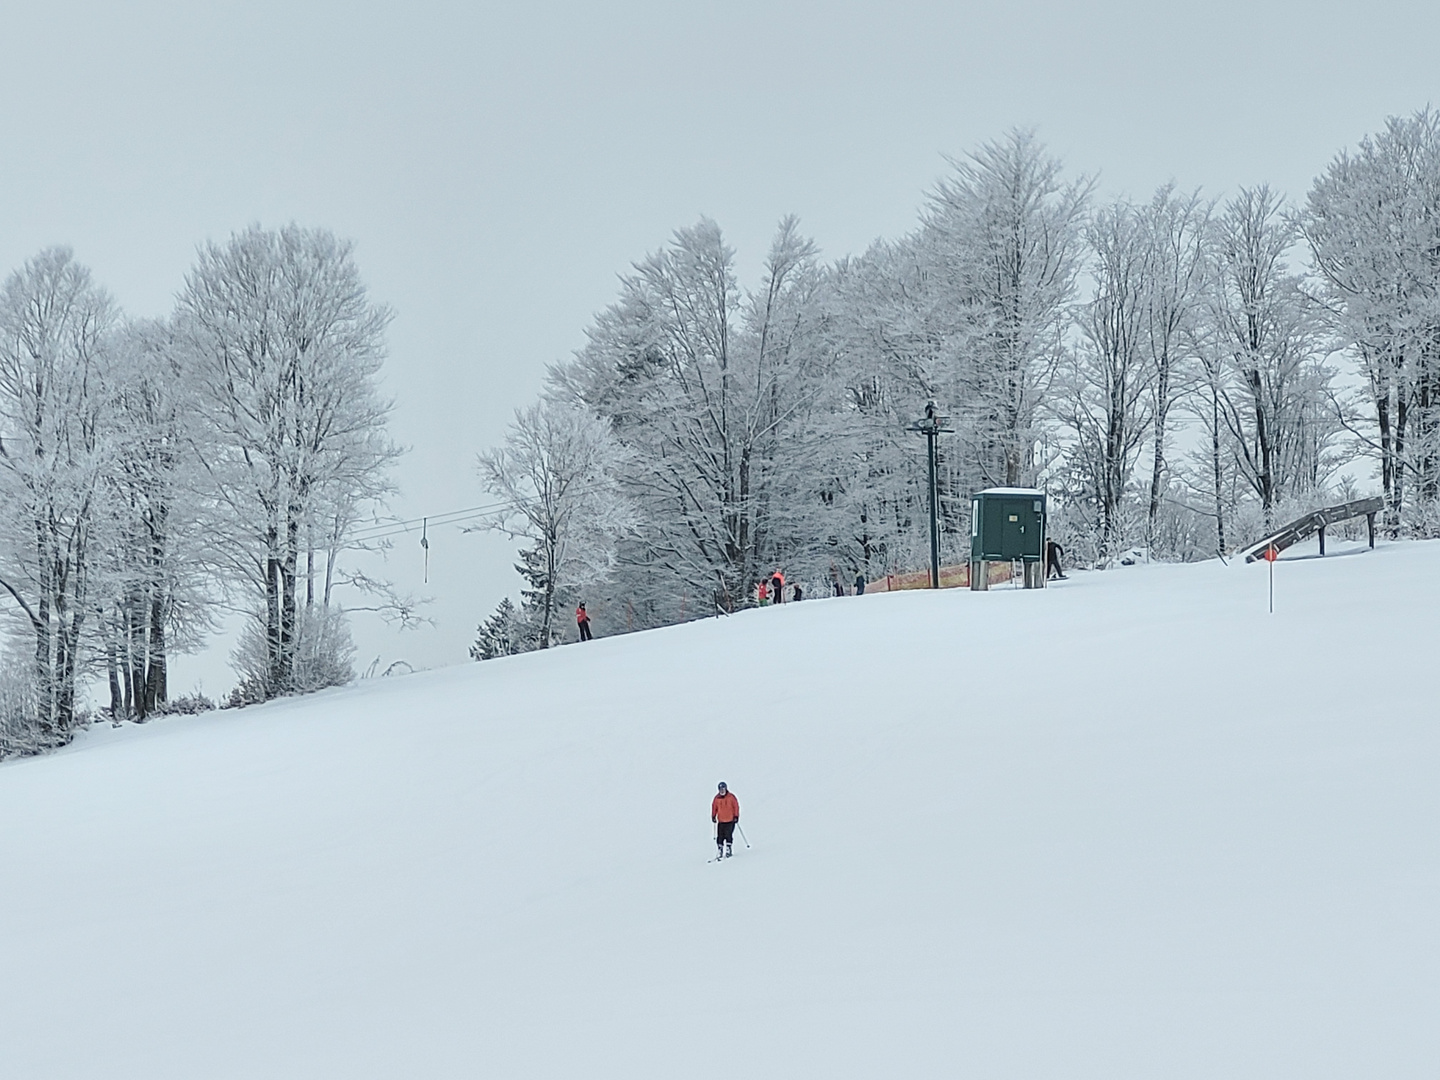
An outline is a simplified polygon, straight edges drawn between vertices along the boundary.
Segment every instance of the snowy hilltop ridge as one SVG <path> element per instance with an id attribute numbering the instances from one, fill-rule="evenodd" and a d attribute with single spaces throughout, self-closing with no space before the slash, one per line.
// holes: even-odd
<path id="1" fill-rule="evenodd" d="M 746 1076 L 1423 1077 L 1437 1058 L 1437 848 L 1439 736 L 1426 671 L 1440 602 L 1440 543 L 1291 549 L 1276 567 L 1276 614 L 1266 614 L 1266 567 L 1212 562 L 1081 574 L 1047 591 L 915 592 L 816 600 L 207 715 L 86 736 L 62 752 L 0 765 L 0 1038 L 9 1075 L 29 1077 L 677 1077 L 719 1072 Z M 751 848 L 713 866 L 709 804 L 720 779 L 738 795 Z"/>

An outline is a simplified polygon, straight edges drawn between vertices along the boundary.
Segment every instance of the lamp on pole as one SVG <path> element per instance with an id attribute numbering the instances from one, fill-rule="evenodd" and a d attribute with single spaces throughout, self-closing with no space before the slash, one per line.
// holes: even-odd
<path id="1" fill-rule="evenodd" d="M 938 492 L 936 449 L 936 440 L 939 434 L 948 433 L 953 430 L 948 425 L 948 417 L 940 416 L 937 412 L 934 400 L 927 404 L 924 417 L 910 426 L 910 430 L 923 434 L 927 439 L 930 546 L 931 550 L 931 589 L 940 588 L 939 559 Z"/>

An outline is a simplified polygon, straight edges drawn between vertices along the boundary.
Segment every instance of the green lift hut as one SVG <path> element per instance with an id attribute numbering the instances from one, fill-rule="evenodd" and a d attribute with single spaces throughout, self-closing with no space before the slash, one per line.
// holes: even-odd
<path id="1" fill-rule="evenodd" d="M 1021 561 L 1023 567 L 1024 588 L 1044 588 L 1045 582 L 1046 497 L 1042 491 L 1026 488 L 990 488 L 972 495 L 972 518 L 970 572 L 970 588 L 977 591 L 989 588 L 989 563 Z"/>

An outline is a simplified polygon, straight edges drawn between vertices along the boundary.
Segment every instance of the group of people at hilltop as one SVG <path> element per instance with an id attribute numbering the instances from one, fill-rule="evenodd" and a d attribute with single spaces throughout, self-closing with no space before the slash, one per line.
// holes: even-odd
<path id="1" fill-rule="evenodd" d="M 777 569 L 774 573 L 758 582 L 755 591 L 756 600 L 761 607 L 785 602 L 786 581 L 783 572 Z M 846 595 L 846 590 L 832 566 L 831 583 L 833 595 L 839 597 Z M 854 580 L 854 596 L 864 595 L 866 586 L 866 579 L 863 572 L 858 572 Z M 792 601 L 799 601 L 805 599 L 802 584 L 795 582 L 789 585 Z"/>
<path id="2" fill-rule="evenodd" d="M 786 583 L 784 573 L 777 568 L 773 574 L 759 582 L 756 589 L 756 598 L 760 606 L 767 606 L 772 603 L 777 604 L 784 602 Z M 802 585 L 797 582 L 790 586 L 792 591 L 791 600 L 800 602 L 804 597 Z"/>

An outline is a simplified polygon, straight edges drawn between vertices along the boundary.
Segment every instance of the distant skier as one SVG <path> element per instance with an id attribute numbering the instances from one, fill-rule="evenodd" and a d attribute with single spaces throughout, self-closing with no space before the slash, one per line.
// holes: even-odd
<path id="1" fill-rule="evenodd" d="M 803 600 L 803 592 L 802 587 L 799 583 L 793 584 L 793 600 L 797 602 Z"/>
<path id="2" fill-rule="evenodd" d="M 854 584 L 855 595 L 860 596 L 864 594 L 866 583 L 865 577 L 863 573 L 857 573 Z"/>
<path id="3" fill-rule="evenodd" d="M 1063 547 L 1052 539 L 1047 539 L 1046 543 L 1047 563 L 1047 578 L 1057 578 L 1063 580 L 1067 579 L 1061 568 L 1061 557 L 1063 553 Z"/>
<path id="4" fill-rule="evenodd" d="M 785 579 L 783 573 L 777 569 L 773 574 L 770 581 L 772 597 L 774 602 L 778 604 L 783 602 L 783 592 L 785 583 Z"/>
<path id="5" fill-rule="evenodd" d="M 581 641 L 587 641 L 592 640 L 592 634 L 590 626 L 590 618 L 586 609 L 585 603 L 581 602 L 577 608 L 576 613 L 576 618 Z"/>
<path id="6" fill-rule="evenodd" d="M 728 791 L 726 783 L 720 782 L 718 786 L 718 792 L 712 801 L 712 821 L 716 826 L 717 858 L 732 856 L 733 835 L 739 820 L 740 809 L 737 797 Z"/>
<path id="7" fill-rule="evenodd" d="M 759 606 L 769 606 L 769 592 L 767 584 L 764 580 L 758 584 L 757 591 L 757 599 Z"/>

